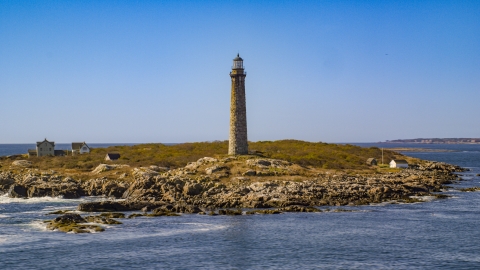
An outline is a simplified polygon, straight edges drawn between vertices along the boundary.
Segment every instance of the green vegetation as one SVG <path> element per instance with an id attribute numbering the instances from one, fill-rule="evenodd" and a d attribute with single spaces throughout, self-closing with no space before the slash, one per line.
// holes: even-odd
<path id="1" fill-rule="evenodd" d="M 262 141 L 249 144 L 249 148 L 262 152 L 264 156 L 269 158 L 286 160 L 304 166 L 310 166 L 328 169 L 365 169 L 370 167 L 366 164 L 366 160 L 371 157 L 376 158 L 379 163 L 381 162 L 381 149 L 375 147 L 367 148 L 346 144 L 346 145 L 322 143 L 317 143 L 294 140 L 283 140 L 281 141 Z M 385 150 L 384 153 L 384 160 L 388 162 L 399 154 Z"/>
<path id="2" fill-rule="evenodd" d="M 176 168 L 185 166 L 188 162 L 192 162 L 207 156 L 219 158 L 227 157 L 228 141 L 217 141 L 215 142 L 208 142 L 186 143 L 174 145 L 152 144 L 143 144 L 132 146 L 116 146 L 105 148 L 95 148 L 88 154 L 60 157 L 34 157 L 27 159 L 32 162 L 32 168 L 59 170 L 77 172 L 82 172 L 90 171 L 102 163 L 127 164 L 133 167 L 156 165 L 162 167 Z M 376 147 L 364 148 L 358 146 L 308 142 L 295 140 L 282 140 L 280 141 L 262 141 L 249 143 L 249 149 L 257 155 L 266 158 L 281 159 L 307 167 L 308 166 L 326 169 L 372 169 L 365 162 L 370 157 L 376 158 L 379 163 L 381 162 L 381 149 Z M 387 162 L 400 155 L 392 151 L 384 150 L 384 161 Z M 104 161 L 106 153 L 120 153 L 120 159 L 115 161 Z M 11 160 L 4 157 L 0 162 L 10 167 Z"/>

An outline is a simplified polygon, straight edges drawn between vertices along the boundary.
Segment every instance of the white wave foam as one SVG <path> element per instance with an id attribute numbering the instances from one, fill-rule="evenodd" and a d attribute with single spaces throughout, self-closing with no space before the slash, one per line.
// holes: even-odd
<path id="1" fill-rule="evenodd" d="M 43 222 L 43 220 L 35 220 L 25 225 L 27 228 L 32 229 L 36 231 L 51 231 L 46 228 L 46 223 Z"/>
<path id="2" fill-rule="evenodd" d="M 435 199 L 437 198 L 433 196 L 410 196 L 410 198 L 412 198 L 420 200 L 426 202 L 430 202 L 434 200 Z"/>
<path id="3" fill-rule="evenodd" d="M 138 239 L 154 237 L 169 237 L 179 235 L 197 233 L 207 233 L 212 231 L 223 230 L 229 227 L 228 225 L 217 225 L 206 223 L 176 223 L 178 226 L 187 225 L 186 228 L 173 228 L 157 230 L 154 229 L 150 231 L 143 231 L 140 233 L 136 230 L 131 230 L 127 227 L 130 227 L 129 223 L 135 220 L 123 220 L 125 226 L 112 226 L 109 228 L 102 224 L 102 227 L 104 227 L 108 230 L 108 229 L 113 230 L 117 228 L 123 228 L 121 234 L 102 234 L 106 237 L 111 241 L 121 241 L 129 239 Z M 156 222 L 153 220 L 144 219 L 140 222 Z"/>
<path id="4" fill-rule="evenodd" d="M 67 202 L 82 201 L 82 199 L 65 199 L 61 196 L 55 197 L 43 197 L 23 198 L 11 198 L 6 194 L 1 196 L 0 197 L 0 204 L 19 203 L 32 204 L 36 203 L 49 202 Z"/>
<path id="5" fill-rule="evenodd" d="M 170 231 L 155 233 L 147 235 L 144 236 L 146 237 L 159 236 L 170 236 L 183 234 L 187 233 L 202 232 L 207 232 L 225 229 L 227 226 L 218 225 L 214 225 L 208 224 L 209 225 L 201 228 L 190 229 L 192 228 L 186 229 L 179 229 Z"/>
<path id="6" fill-rule="evenodd" d="M 1 214 L 0 213 L 0 218 L 4 218 L 11 217 L 9 215 Z"/>
<path id="7" fill-rule="evenodd" d="M 0 244 L 6 243 L 8 240 L 9 239 L 5 236 L 0 236 Z"/>
<path id="8" fill-rule="evenodd" d="M 455 215 L 451 215 L 443 213 L 433 213 L 430 215 L 436 218 L 449 219 L 459 219 L 459 216 Z"/>
<path id="9" fill-rule="evenodd" d="M 5 195 L 0 196 L 0 204 L 19 203 L 32 204 L 36 203 L 53 202 L 69 202 L 102 201 L 108 200 L 117 201 L 123 201 L 126 199 L 114 199 L 103 196 L 92 196 L 84 197 L 73 199 L 64 199 L 62 196 L 52 197 L 47 196 L 43 197 L 21 198 L 12 198 L 8 197 L 8 194 L 3 194 Z"/>

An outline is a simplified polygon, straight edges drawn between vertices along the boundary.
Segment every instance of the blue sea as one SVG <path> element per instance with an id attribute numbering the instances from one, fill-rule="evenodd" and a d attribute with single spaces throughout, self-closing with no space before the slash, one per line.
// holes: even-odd
<path id="1" fill-rule="evenodd" d="M 362 146 L 431 148 L 454 150 L 454 152 L 409 152 L 404 154 L 424 159 L 446 162 L 470 168 L 470 171 L 461 173 L 463 181 L 451 185 L 444 193 L 452 196 L 447 199 L 431 199 L 424 203 L 404 204 L 382 204 L 341 208 L 355 210 L 351 212 L 290 213 L 277 215 L 209 216 L 186 214 L 176 217 L 121 219 L 123 225 L 109 225 L 105 232 L 90 234 L 67 234 L 46 230 L 42 221 L 53 218 L 46 213 L 61 209 L 75 209 L 80 202 L 104 199 L 93 197 L 70 200 L 58 198 L 13 199 L 0 195 L 0 269 L 480 269 L 480 192 L 458 192 L 457 188 L 480 186 L 480 149 L 480 145 L 358 144 Z M 0 145 L 0 153 L 7 152 L 8 145 Z"/>

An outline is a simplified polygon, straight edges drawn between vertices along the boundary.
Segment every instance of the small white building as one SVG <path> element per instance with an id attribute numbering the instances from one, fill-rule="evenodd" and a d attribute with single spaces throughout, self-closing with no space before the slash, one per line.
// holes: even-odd
<path id="1" fill-rule="evenodd" d="M 395 159 L 397 160 L 392 160 L 389 164 L 391 169 L 392 168 L 408 168 L 408 162 L 405 160 L 401 160 Z"/>
<path id="2" fill-rule="evenodd" d="M 90 153 L 90 147 L 84 142 L 72 142 L 72 155 L 75 154 L 79 154 Z"/>

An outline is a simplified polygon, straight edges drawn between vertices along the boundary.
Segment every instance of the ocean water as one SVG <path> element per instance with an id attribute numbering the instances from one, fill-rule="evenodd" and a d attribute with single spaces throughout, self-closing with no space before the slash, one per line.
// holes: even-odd
<path id="1" fill-rule="evenodd" d="M 0 269 L 191 269 L 480 269 L 480 192 L 458 192 L 456 188 L 480 186 L 480 177 L 475 175 L 480 172 L 480 146 L 444 145 L 455 148 L 456 152 L 409 152 L 408 155 L 425 159 L 442 161 L 470 168 L 468 172 L 461 173 L 463 181 L 452 185 L 444 193 L 453 196 L 447 199 L 425 198 L 426 203 L 402 204 L 382 204 L 354 207 L 340 207 L 354 212 L 290 213 L 275 215 L 231 216 L 207 216 L 187 214 L 176 217 L 121 219 L 122 225 L 109 225 L 105 232 L 90 234 L 67 234 L 46 230 L 43 221 L 54 217 L 45 214 L 60 209 L 75 209 L 79 202 L 104 199 L 91 197 L 72 200 L 57 198 L 12 199 L 0 195 Z"/>

